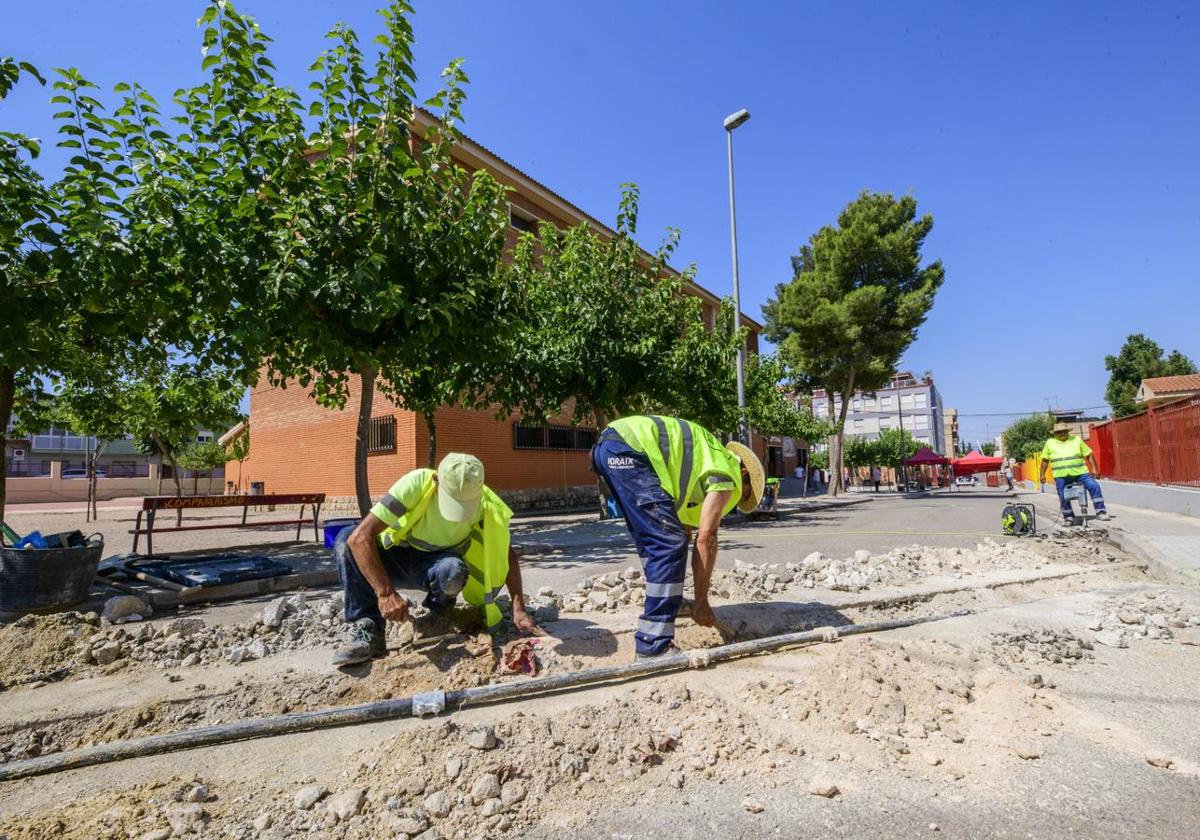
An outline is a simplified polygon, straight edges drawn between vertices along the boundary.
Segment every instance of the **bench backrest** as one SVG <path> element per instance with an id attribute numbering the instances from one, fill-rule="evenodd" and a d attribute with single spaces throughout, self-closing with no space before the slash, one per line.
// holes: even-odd
<path id="1" fill-rule="evenodd" d="M 324 504 L 325 494 L 263 494 L 187 496 L 182 497 L 164 496 L 144 497 L 142 511 L 160 510 L 197 509 L 229 507 L 241 507 L 249 505 L 257 505 Z"/>

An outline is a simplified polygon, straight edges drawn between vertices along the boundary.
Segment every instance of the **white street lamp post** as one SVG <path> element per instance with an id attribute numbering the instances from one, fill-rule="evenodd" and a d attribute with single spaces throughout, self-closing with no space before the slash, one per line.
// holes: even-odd
<path id="1" fill-rule="evenodd" d="M 724 125 L 727 135 L 729 194 L 731 226 L 731 242 L 733 281 L 733 296 L 735 311 L 734 329 L 735 333 L 741 328 L 740 290 L 737 239 L 732 137 L 734 129 L 746 122 L 750 117 L 748 110 L 742 109 L 725 118 Z M 745 342 L 740 342 L 738 349 L 736 372 L 738 411 L 738 438 L 745 446 L 750 444 L 745 408 Z"/>

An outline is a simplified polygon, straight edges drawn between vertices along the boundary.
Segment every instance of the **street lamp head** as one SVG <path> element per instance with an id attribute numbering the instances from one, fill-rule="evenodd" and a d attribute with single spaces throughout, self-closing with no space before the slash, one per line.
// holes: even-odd
<path id="1" fill-rule="evenodd" d="M 724 127 L 727 131 L 731 131 L 746 122 L 750 117 L 750 112 L 744 108 L 724 118 Z"/>

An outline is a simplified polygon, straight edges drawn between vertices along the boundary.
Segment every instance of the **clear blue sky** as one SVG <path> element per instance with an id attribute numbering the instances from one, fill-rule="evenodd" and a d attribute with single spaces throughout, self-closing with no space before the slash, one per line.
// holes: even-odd
<path id="1" fill-rule="evenodd" d="M 1135 330 L 1199 359 L 1200 204 L 1200 9 L 1189 3 L 965 3 L 465 2 L 416 2 L 420 93 L 433 92 L 439 69 L 452 57 L 465 56 L 472 81 L 465 129 L 475 138 L 603 220 L 612 222 L 620 183 L 634 180 L 642 189 L 641 239 L 651 246 L 668 224 L 683 229 L 679 265 L 696 262 L 701 283 L 723 294 L 731 286 L 723 116 L 744 106 L 754 117 L 735 134 L 744 309 L 756 318 L 775 284 L 790 277 L 789 256 L 862 188 L 913 194 L 936 222 L 925 256 L 944 260 L 947 280 L 929 320 L 903 363 L 915 372 L 932 370 L 946 403 L 966 415 L 1032 410 L 1054 400 L 1066 407 L 1101 405 L 1106 377 L 1102 359 Z M 204 4 L 190 0 L 43 0 L 5 6 L 3 50 L 42 67 L 75 65 L 108 90 L 117 80 L 140 80 L 162 97 L 199 77 L 199 38 L 194 24 Z M 284 81 L 302 89 L 327 27 L 339 19 L 373 35 L 377 0 L 240 0 L 276 41 L 273 57 Z M 0 112 L 0 126 L 50 137 L 48 92 L 24 82 Z M 996 434 L 1008 418 L 963 416 L 963 434 L 973 439 Z M 52 176 L 63 156 L 49 149 L 39 166 Z"/>

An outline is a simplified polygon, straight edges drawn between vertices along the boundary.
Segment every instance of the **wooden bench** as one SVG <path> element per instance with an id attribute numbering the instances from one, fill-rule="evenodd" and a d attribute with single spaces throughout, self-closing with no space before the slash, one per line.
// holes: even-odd
<path id="1" fill-rule="evenodd" d="M 217 529 L 265 527 L 296 524 L 296 539 L 299 540 L 303 525 L 312 524 L 315 538 L 320 539 L 318 521 L 325 494 L 315 494 L 278 494 L 199 496 L 182 497 L 166 496 L 145 497 L 134 528 L 128 532 L 133 535 L 132 553 L 137 554 L 140 536 L 146 535 L 148 556 L 153 556 L 153 533 L 160 533 Z M 160 511 L 170 511 L 227 508 L 242 508 L 241 523 L 229 523 L 155 527 L 156 514 Z M 298 518 L 257 521 L 247 521 L 250 507 L 289 505 L 300 504 Z M 311 506 L 311 516 L 305 516 L 305 508 Z"/>

